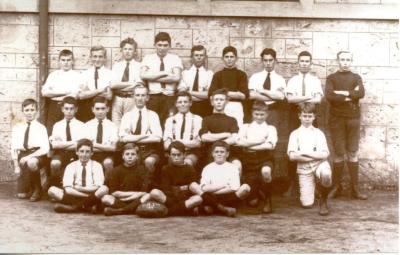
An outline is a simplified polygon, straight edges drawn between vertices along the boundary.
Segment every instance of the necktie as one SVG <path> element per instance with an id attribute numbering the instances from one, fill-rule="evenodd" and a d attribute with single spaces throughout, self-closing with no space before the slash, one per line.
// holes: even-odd
<path id="1" fill-rule="evenodd" d="M 134 134 L 135 135 L 140 135 L 141 133 L 141 127 L 142 117 L 142 113 L 140 109 L 139 111 L 139 116 L 136 124 L 136 128 Z"/>
<path id="2" fill-rule="evenodd" d="M 103 129 L 102 120 L 99 120 L 97 130 L 96 143 L 102 144 L 103 133 Z"/>
<path id="3" fill-rule="evenodd" d="M 186 114 L 183 114 L 183 116 L 181 128 L 181 139 L 183 139 L 183 137 L 185 129 L 185 124 Z"/>
<path id="4" fill-rule="evenodd" d="M 85 187 L 86 187 L 86 164 L 82 164 L 82 175 L 81 173 L 82 177 L 82 186 Z"/>
<path id="5" fill-rule="evenodd" d="M 28 122 L 28 125 L 25 131 L 24 138 L 23 146 L 27 151 L 28 147 L 29 135 L 31 122 Z"/>
<path id="6" fill-rule="evenodd" d="M 164 61 L 163 63 L 163 58 L 160 58 L 161 63 L 160 64 L 160 71 L 164 71 L 165 70 Z M 161 86 L 164 90 L 165 86 L 165 83 L 161 83 Z"/>
<path id="7" fill-rule="evenodd" d="M 195 78 L 193 84 L 192 92 L 193 91 L 199 91 L 199 68 L 197 68 Z"/>
<path id="8" fill-rule="evenodd" d="M 305 96 L 305 89 L 306 91 L 305 82 L 305 75 L 303 75 L 302 84 L 302 96 Z"/>
<path id="9" fill-rule="evenodd" d="M 97 67 L 95 67 L 94 77 L 95 85 L 95 89 L 99 88 L 98 87 L 98 80 L 99 76 L 98 71 L 99 68 Z M 129 76 L 129 71 L 128 74 Z"/>
<path id="10" fill-rule="evenodd" d="M 72 140 L 71 137 L 70 122 L 70 120 L 67 120 L 66 123 L 66 141 L 70 141 Z"/>
<path id="11" fill-rule="evenodd" d="M 263 85 L 263 88 L 267 90 L 270 90 L 271 88 L 270 72 L 268 72 L 267 76 Z"/>
<path id="12" fill-rule="evenodd" d="M 128 60 L 123 74 L 122 79 L 121 81 L 124 82 L 128 82 L 129 80 L 129 64 L 130 64 Z"/>

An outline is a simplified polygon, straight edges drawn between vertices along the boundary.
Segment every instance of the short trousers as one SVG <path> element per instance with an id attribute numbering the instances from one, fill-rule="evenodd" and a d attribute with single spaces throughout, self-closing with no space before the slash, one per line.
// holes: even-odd
<path id="1" fill-rule="evenodd" d="M 354 118 L 342 117 L 331 115 L 329 120 L 329 124 L 334 151 L 336 155 L 341 156 L 348 152 L 353 152 L 358 151 L 359 147 L 360 133 L 360 118 Z"/>

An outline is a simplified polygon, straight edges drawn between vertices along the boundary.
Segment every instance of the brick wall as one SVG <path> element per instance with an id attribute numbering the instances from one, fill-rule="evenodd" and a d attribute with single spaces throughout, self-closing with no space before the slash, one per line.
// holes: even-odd
<path id="1" fill-rule="evenodd" d="M 362 134 L 360 154 L 361 160 L 361 181 L 376 186 L 397 185 L 398 171 L 395 162 L 395 156 L 399 151 L 400 142 L 399 133 L 399 119 L 400 107 L 398 101 L 400 94 L 398 68 L 399 60 L 398 21 L 302 19 L 232 18 L 129 16 L 110 15 L 51 15 L 49 27 L 49 50 L 51 71 L 57 68 L 57 53 L 66 47 L 75 53 L 75 69 L 85 69 L 88 65 L 89 49 L 91 45 L 101 44 L 107 48 L 109 67 L 120 58 L 118 45 L 121 39 L 130 36 L 135 38 L 139 45 L 138 59 L 153 51 L 153 38 L 158 31 L 165 31 L 171 34 L 173 52 L 181 56 L 187 68 L 190 64 L 190 48 L 195 44 L 203 44 L 207 47 L 209 56 L 208 67 L 215 71 L 222 67 L 220 57 L 223 47 L 230 44 L 238 48 L 239 56 L 238 66 L 250 75 L 261 69 L 259 54 L 264 47 L 273 47 L 277 50 L 279 63 L 277 71 L 287 79 L 296 73 L 296 55 L 303 50 L 309 50 L 314 56 L 313 70 L 325 84 L 326 77 L 337 69 L 335 55 L 338 50 L 347 49 L 354 53 L 354 70 L 363 77 L 366 89 L 366 96 L 362 101 Z M 27 97 L 38 97 L 37 81 L 38 77 L 38 16 L 34 14 L 7 14 L 0 15 L 0 108 L 0 161 L 5 167 L 0 167 L 0 178 L 9 179 L 11 174 L 9 150 L 11 125 L 20 118 L 20 102 Z M 284 155 L 284 144 L 287 134 L 281 134 L 280 156 Z M 323 114 L 322 118 L 323 128 L 326 121 Z"/>

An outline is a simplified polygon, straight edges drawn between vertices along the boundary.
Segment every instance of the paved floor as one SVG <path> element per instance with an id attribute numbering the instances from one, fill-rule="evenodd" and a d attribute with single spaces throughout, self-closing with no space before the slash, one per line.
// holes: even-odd
<path id="1" fill-rule="evenodd" d="M 120 253 L 153 252 L 240 252 L 253 253 L 366 252 L 398 252 L 399 229 L 398 206 L 398 192 L 371 191 L 369 201 L 352 201 L 345 197 L 330 202 L 331 214 L 325 217 L 319 216 L 317 206 L 309 210 L 300 208 L 295 198 L 274 197 L 275 213 L 268 215 L 260 215 L 256 209 L 242 208 L 237 218 L 228 218 L 220 216 L 178 217 L 159 219 L 142 219 L 135 216 L 123 216 L 107 217 L 100 215 L 78 214 L 57 214 L 52 211 L 52 204 L 46 201 L 34 203 L 13 198 L 14 183 L 2 183 L 0 187 L 0 253 L 18 252 L 23 253 Z"/>

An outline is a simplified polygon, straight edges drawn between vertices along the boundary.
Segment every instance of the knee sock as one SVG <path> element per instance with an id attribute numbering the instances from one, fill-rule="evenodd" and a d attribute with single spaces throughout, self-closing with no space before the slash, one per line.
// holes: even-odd
<path id="1" fill-rule="evenodd" d="M 333 168 L 332 179 L 333 185 L 340 186 L 341 182 L 342 174 L 344 167 L 344 162 L 334 162 L 333 164 Z"/>

